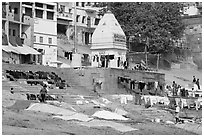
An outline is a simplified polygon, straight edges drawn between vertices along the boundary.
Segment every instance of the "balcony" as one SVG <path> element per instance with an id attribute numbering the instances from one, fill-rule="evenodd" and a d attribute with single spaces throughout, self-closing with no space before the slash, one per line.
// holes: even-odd
<path id="1" fill-rule="evenodd" d="M 96 9 L 90 6 L 87 6 L 84 8 L 86 12 L 93 13 L 97 11 Z"/>
<path id="2" fill-rule="evenodd" d="M 22 18 L 22 22 L 26 25 L 32 25 L 33 21 L 34 22 L 33 18 L 31 18 L 31 17 L 27 15 L 23 15 Z"/>
<path id="3" fill-rule="evenodd" d="M 72 18 L 72 14 L 71 13 L 61 12 L 63 13 L 58 13 L 57 16 L 57 18 L 71 21 L 74 20 Z"/>
<path id="4" fill-rule="evenodd" d="M 10 12 L 8 14 L 8 20 L 13 21 L 14 21 L 14 13 Z"/>

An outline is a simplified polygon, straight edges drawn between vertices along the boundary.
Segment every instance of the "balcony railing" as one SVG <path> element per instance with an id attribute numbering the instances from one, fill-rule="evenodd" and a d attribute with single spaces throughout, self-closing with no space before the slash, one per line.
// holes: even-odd
<path id="1" fill-rule="evenodd" d="M 14 13 L 10 12 L 8 14 L 8 19 L 11 21 L 15 20 L 14 19 Z"/>
<path id="2" fill-rule="evenodd" d="M 72 14 L 71 13 L 63 12 L 62 13 L 58 13 L 57 16 L 59 18 L 69 20 L 74 20 L 72 18 Z"/>

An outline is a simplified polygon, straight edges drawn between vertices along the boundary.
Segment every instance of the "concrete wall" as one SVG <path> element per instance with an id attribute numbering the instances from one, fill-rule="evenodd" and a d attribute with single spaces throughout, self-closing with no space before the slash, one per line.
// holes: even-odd
<path id="1" fill-rule="evenodd" d="M 165 75 L 160 73 L 144 72 L 128 70 L 117 69 L 111 68 L 85 68 L 81 69 L 65 68 L 61 68 L 47 67 L 39 65 L 22 65 L 14 64 L 14 65 L 3 63 L 2 65 L 2 69 L 5 70 L 5 69 L 30 70 L 35 72 L 40 70 L 43 71 L 53 72 L 57 73 L 60 77 L 68 82 L 68 84 L 73 83 L 77 84 L 75 85 L 84 87 L 84 90 L 87 89 L 91 92 L 92 89 L 93 91 L 93 81 L 98 81 L 102 82 L 101 91 L 101 92 L 105 93 L 106 92 L 113 93 L 117 93 L 119 90 L 117 80 L 118 76 L 124 76 L 129 78 L 133 80 L 138 80 L 136 81 L 142 80 L 146 82 L 150 82 L 159 81 L 159 83 L 164 84 L 165 82 Z M 125 94 L 125 89 L 124 92 Z"/>
<path id="2" fill-rule="evenodd" d="M 55 20 L 51 20 L 45 19 L 35 18 L 34 31 L 36 33 L 41 33 L 53 35 L 57 35 L 57 22 L 55 18 L 53 19 Z"/>

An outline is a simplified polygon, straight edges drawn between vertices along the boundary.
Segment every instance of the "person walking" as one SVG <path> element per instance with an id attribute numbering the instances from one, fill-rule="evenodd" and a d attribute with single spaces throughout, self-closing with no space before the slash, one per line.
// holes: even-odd
<path id="1" fill-rule="evenodd" d="M 197 79 L 196 84 L 199 90 L 200 90 L 199 79 Z"/>
<path id="2" fill-rule="evenodd" d="M 40 95 L 41 99 L 40 102 L 45 102 L 45 98 L 47 93 L 47 85 L 44 84 L 42 89 L 40 91 Z"/>

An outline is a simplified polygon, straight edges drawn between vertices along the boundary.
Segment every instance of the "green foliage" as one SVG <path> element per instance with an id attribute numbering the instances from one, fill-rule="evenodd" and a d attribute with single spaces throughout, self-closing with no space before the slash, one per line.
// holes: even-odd
<path id="1" fill-rule="evenodd" d="M 108 5 L 108 9 L 111 10 L 119 22 L 127 37 L 129 40 L 129 36 L 133 36 L 133 39 L 140 39 L 138 40 L 143 41 L 146 43 L 147 37 L 149 38 L 149 47 L 150 51 L 155 52 L 164 53 L 173 51 L 173 45 L 174 41 L 178 40 L 182 35 L 185 27 L 182 21 L 181 15 L 182 15 L 183 4 L 182 3 L 174 2 L 115 2 L 111 3 L 98 3 L 104 7 Z M 105 13 L 107 10 L 107 8 L 105 8 L 101 10 L 101 14 Z"/>

